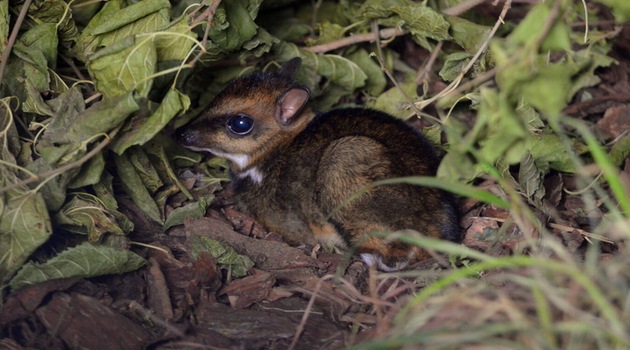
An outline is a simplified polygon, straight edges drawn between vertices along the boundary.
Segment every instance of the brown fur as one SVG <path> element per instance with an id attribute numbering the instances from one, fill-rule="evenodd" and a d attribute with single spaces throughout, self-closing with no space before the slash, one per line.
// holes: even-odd
<path id="1" fill-rule="evenodd" d="M 268 229 L 281 233 L 288 242 L 293 244 L 322 242 L 340 245 L 340 238 L 361 253 L 371 253 L 380 257 L 385 265 L 394 266 L 401 261 L 425 259 L 429 254 L 415 247 L 371 236 L 371 232 L 384 232 L 411 229 L 428 236 L 456 241 L 460 239 L 454 200 L 451 195 L 436 189 L 405 185 L 379 186 L 349 202 L 350 197 L 374 181 L 403 176 L 433 176 L 439 161 L 430 143 L 420 134 L 404 123 L 384 113 L 368 109 L 338 109 L 317 115 L 306 105 L 309 91 L 293 82 L 292 77 L 300 62 L 294 60 L 277 72 L 255 74 L 238 79 L 227 87 L 215 100 L 207 112 L 180 133 L 180 140 L 186 146 L 196 149 L 209 149 L 231 155 L 241 155 L 248 160 L 241 165 L 233 159 L 230 163 L 235 194 L 246 209 Z M 248 115 L 255 121 L 254 128 L 246 135 L 234 135 L 225 125 L 233 115 Z M 259 183 L 247 174 L 260 174 L 263 180 Z"/>

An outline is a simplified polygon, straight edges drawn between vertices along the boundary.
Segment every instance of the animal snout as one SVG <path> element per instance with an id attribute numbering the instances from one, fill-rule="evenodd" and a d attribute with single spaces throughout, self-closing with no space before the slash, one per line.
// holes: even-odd
<path id="1" fill-rule="evenodd" d="M 179 129 L 176 134 L 177 139 L 178 143 L 182 144 L 184 146 L 192 146 L 196 144 L 198 139 L 199 139 L 199 131 L 193 128 L 188 127 L 184 127 Z"/>

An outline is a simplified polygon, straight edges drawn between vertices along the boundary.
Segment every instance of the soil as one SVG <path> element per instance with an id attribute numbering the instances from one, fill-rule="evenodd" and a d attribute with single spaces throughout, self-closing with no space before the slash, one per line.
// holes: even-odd
<path id="1" fill-rule="evenodd" d="M 131 202 L 122 203 L 138 228 L 129 238 L 153 247 L 131 247 L 148 260 L 147 266 L 129 274 L 86 279 L 57 280 L 23 288 L 4 299 L 0 321 L 0 349 L 288 349 L 296 336 L 298 349 L 339 349 L 383 334 L 389 326 L 391 319 L 407 296 L 422 287 L 422 281 L 393 276 L 379 279 L 363 263 L 348 255 L 322 252 L 318 247 L 291 247 L 283 242 L 278 234 L 268 232 L 234 206 L 229 186 L 222 190 L 204 218 L 191 219 L 165 233 L 140 215 Z M 620 63 L 597 71 L 601 83 L 578 94 L 564 113 L 592 122 L 600 132 L 612 139 L 630 129 L 630 27 L 626 25 L 616 41 L 612 54 Z M 512 254 L 523 239 L 523 234 L 516 225 L 509 225 L 507 211 L 472 200 L 463 200 L 461 228 L 465 231 L 464 245 L 495 255 Z M 557 219 L 549 226 L 571 250 L 578 251 L 584 246 L 590 222 L 580 211 L 584 206 L 580 196 L 563 192 L 562 188 L 575 189 L 574 177 L 569 174 L 551 173 L 546 179 L 545 207 Z M 229 270 L 219 268 L 216 259 L 204 252 L 196 260 L 191 257 L 191 232 L 231 245 L 240 254 L 249 256 L 256 265 L 244 278 L 232 278 Z M 421 268 L 432 270 L 447 269 L 450 263 L 437 256 Z M 623 178 L 630 189 L 630 158 L 621 168 Z M 479 187 L 491 190 L 497 186 L 493 181 L 478 183 Z M 501 237 L 496 236 L 497 228 L 507 225 Z M 602 215 L 590 212 L 588 219 Z M 550 215 L 540 210 L 539 215 L 544 218 Z M 590 99 L 581 98 L 589 93 Z"/>

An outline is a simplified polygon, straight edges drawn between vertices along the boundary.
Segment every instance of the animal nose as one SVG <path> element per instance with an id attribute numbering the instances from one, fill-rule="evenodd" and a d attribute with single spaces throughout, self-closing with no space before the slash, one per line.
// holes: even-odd
<path id="1" fill-rule="evenodd" d="M 185 146 L 189 146 L 195 143 L 196 140 L 198 135 L 198 131 L 194 129 L 192 129 L 188 127 L 183 127 L 185 128 L 180 128 L 177 132 L 177 142 Z"/>

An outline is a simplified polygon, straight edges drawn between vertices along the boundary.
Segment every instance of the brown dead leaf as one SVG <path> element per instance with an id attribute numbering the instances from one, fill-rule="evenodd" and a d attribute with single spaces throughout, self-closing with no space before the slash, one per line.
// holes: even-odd
<path id="1" fill-rule="evenodd" d="M 229 301 L 231 306 L 236 309 L 244 309 L 255 303 L 266 300 L 270 295 L 272 288 L 276 281 L 274 277 L 270 273 L 256 269 L 251 270 L 252 275 L 239 279 L 234 280 L 220 289 L 217 295 L 227 295 Z"/>
<path id="2" fill-rule="evenodd" d="M 630 104 L 619 105 L 608 108 L 604 114 L 603 118 L 599 120 L 596 124 L 598 128 L 613 138 L 619 137 L 622 133 L 630 131 Z"/>

